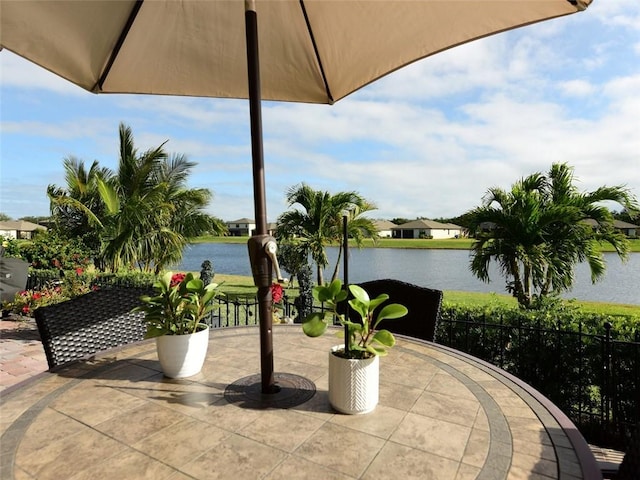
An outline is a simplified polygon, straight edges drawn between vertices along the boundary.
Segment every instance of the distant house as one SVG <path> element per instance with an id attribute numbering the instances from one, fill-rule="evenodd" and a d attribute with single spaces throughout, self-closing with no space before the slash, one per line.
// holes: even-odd
<path id="1" fill-rule="evenodd" d="M 252 236 L 256 228 L 255 220 L 250 219 L 246 218 L 242 218 L 237 220 L 231 221 L 226 223 L 230 236 Z M 273 235 L 276 225 L 275 223 L 267 223 L 267 234 Z"/>
<path id="2" fill-rule="evenodd" d="M 47 227 L 27 221 L 4 221 L 0 223 L 0 235 L 14 239 L 32 239 L 34 234 L 37 230 L 47 231 Z"/>
<path id="3" fill-rule="evenodd" d="M 624 235 L 630 238 L 638 238 L 638 231 L 640 228 L 640 226 L 636 225 L 626 222 L 618 220 L 614 220 L 613 227 L 621 231 Z M 583 222 L 591 225 L 594 230 L 597 226 L 597 222 L 594 220 L 588 219 Z"/>
<path id="4" fill-rule="evenodd" d="M 638 238 L 638 231 L 640 230 L 640 226 L 636 225 L 626 222 L 618 220 L 614 220 L 614 227 L 622 231 L 627 237 L 632 238 Z"/>
<path id="5" fill-rule="evenodd" d="M 230 236 L 250 236 L 256 227 L 255 221 L 247 218 L 243 218 L 233 221 L 227 222 L 227 226 Z"/>
<path id="6" fill-rule="evenodd" d="M 426 220 L 422 219 L 406 223 L 392 228 L 392 234 L 393 238 L 412 238 L 416 239 L 421 238 L 445 239 L 448 238 L 459 238 L 462 234 L 462 227 L 449 223 L 445 224 L 431 220 Z"/>
<path id="7" fill-rule="evenodd" d="M 392 237 L 392 228 L 396 227 L 396 224 L 386 220 L 374 220 L 373 223 L 377 231 L 379 237 L 384 238 L 388 238 Z"/>

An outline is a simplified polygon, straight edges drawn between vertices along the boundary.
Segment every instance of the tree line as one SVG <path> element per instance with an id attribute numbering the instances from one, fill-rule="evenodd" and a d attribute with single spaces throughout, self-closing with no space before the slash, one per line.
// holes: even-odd
<path id="1" fill-rule="evenodd" d="M 204 212 L 214 196 L 210 190 L 189 188 L 187 181 L 195 164 L 182 155 L 166 153 L 164 144 L 142 152 L 135 148 L 132 130 L 120 123 L 118 166 L 116 171 L 101 167 L 96 160 L 89 166 L 74 157 L 64 158 L 65 186 L 49 185 L 47 189 L 53 226 L 48 236 L 60 239 L 59 244 L 73 244 L 75 251 L 87 250 L 97 270 L 111 272 L 128 269 L 159 273 L 168 266 L 179 263 L 190 239 L 204 234 L 224 235 L 227 227 L 223 221 Z M 602 187 L 590 192 L 580 192 L 575 185 L 573 167 L 557 162 L 546 173 L 536 172 L 515 182 L 508 191 L 497 187 L 489 188 L 480 205 L 458 217 L 438 220 L 466 227 L 474 239 L 469 267 L 473 275 L 488 283 L 490 262 L 497 262 L 509 292 L 525 307 L 530 308 L 540 301 L 572 289 L 576 264 L 586 262 L 589 266 L 593 283 L 604 276 L 606 268 L 601 247 L 603 242 L 612 245 L 619 256 L 625 260 L 629 251 L 628 239 L 612 225 L 616 218 L 636 219 L 640 208 L 636 199 L 625 186 Z M 309 258 L 315 266 L 317 284 L 325 284 L 324 271 L 329 263 L 325 247 L 338 244 L 339 252 L 331 280 L 338 277 L 343 253 L 342 249 L 345 221 L 348 238 L 359 247 L 365 238 L 377 239 L 375 223 L 366 215 L 376 209 L 375 204 L 354 191 L 333 193 L 316 189 L 303 182 L 289 188 L 285 193 L 288 209 L 277 218 L 275 235 L 278 240 L 280 265 L 293 276 L 309 268 Z M 611 202 L 622 208 L 622 214 L 614 214 L 605 206 Z M 410 220 L 397 218 L 393 223 L 405 223 Z"/>

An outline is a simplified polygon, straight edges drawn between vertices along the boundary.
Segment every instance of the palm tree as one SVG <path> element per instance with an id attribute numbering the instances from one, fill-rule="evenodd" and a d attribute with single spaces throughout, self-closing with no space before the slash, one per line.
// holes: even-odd
<path id="1" fill-rule="evenodd" d="M 363 236 L 375 235 L 375 228 L 371 220 L 364 218 L 359 215 L 376 207 L 355 192 L 342 192 L 332 195 L 328 192 L 317 191 L 304 183 L 291 187 L 287 192 L 286 197 L 289 208 L 298 205 L 300 208 L 292 209 L 281 214 L 277 221 L 276 236 L 280 239 L 290 240 L 295 239 L 311 257 L 316 264 L 318 284 L 323 285 L 323 270 L 328 264 L 325 247 L 336 242 L 341 244 L 342 234 L 342 216 L 348 211 L 351 225 L 349 230 L 356 240 L 357 244 L 361 245 Z"/>
<path id="2" fill-rule="evenodd" d="M 61 234 L 67 238 L 78 238 L 97 254 L 101 243 L 97 228 L 102 227 L 100 219 L 104 210 L 98 188 L 98 182 L 100 178 L 108 178 L 111 174 L 108 169 L 100 167 L 97 161 L 93 162 L 87 171 L 84 162 L 70 155 L 62 161 L 65 172 L 66 190 L 51 184 L 47 187 L 47 194 L 49 198 L 51 215 L 56 227 Z"/>
<path id="3" fill-rule="evenodd" d="M 104 169 L 96 173 L 93 184 L 100 202 L 86 202 L 83 196 L 70 203 L 65 200 L 74 191 L 67 177 L 68 191 L 50 186 L 52 204 L 64 204 L 73 209 L 77 215 L 84 215 L 90 223 L 96 226 L 101 243 L 100 260 L 109 270 L 116 271 L 123 267 L 158 272 L 168 265 L 179 262 L 188 239 L 207 232 L 222 233 L 225 229 L 223 222 L 202 211 L 213 197 L 208 189 L 189 189 L 186 184 L 190 171 L 196 165 L 181 155 L 169 156 L 164 149 L 164 144 L 141 153 L 135 148 L 131 129 L 122 123 L 119 128 L 120 152 L 117 173 Z"/>
<path id="4" fill-rule="evenodd" d="M 471 231 L 476 233 L 476 240 L 472 247 L 471 271 L 483 281 L 489 281 L 488 267 L 492 259 L 496 260 L 502 273 L 507 278 L 507 288 L 523 307 L 530 307 L 535 296 L 542 297 L 570 290 L 574 281 L 574 268 L 577 263 L 586 261 L 590 268 L 593 283 L 605 274 L 604 258 L 600 246 L 601 242 L 612 244 L 623 261 L 628 255 L 628 242 L 622 233 L 613 228 L 613 214 L 601 203 L 605 201 L 617 202 L 633 212 L 638 209 L 637 201 L 625 187 L 602 187 L 592 192 L 580 193 L 574 185 L 573 169 L 565 164 L 553 164 L 548 174 L 535 173 L 515 183 L 508 192 L 498 188 L 490 188 L 481 206 L 470 212 Z"/>

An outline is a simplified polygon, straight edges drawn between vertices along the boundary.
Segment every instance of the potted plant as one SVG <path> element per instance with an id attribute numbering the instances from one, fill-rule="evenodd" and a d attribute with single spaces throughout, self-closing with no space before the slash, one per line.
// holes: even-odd
<path id="1" fill-rule="evenodd" d="M 183 378 L 199 373 L 205 360 L 209 337 L 209 327 L 203 320 L 214 307 L 212 302 L 217 292 L 218 284 L 213 283 L 206 285 L 200 278 L 194 278 L 192 273 L 177 273 L 167 272 L 156 281 L 153 286 L 156 291 L 156 296 L 141 296 L 142 305 L 133 310 L 144 312 L 147 329 L 146 338 L 156 338 L 156 346 L 159 360 L 165 376 L 172 378 Z"/>
<path id="2" fill-rule="evenodd" d="M 343 288 L 341 280 L 334 280 L 331 284 L 324 286 L 315 286 L 312 293 L 316 300 L 327 305 L 330 310 L 323 312 L 313 312 L 304 319 L 302 327 L 305 334 L 311 337 L 316 337 L 324 334 L 329 324 L 337 320 L 344 328 L 344 345 L 334 346 L 329 353 L 329 399 L 332 406 L 339 412 L 351 414 L 367 413 L 375 409 L 378 402 L 379 382 L 379 357 L 387 354 L 387 348 L 395 346 L 395 338 L 392 333 L 385 329 L 377 330 L 379 323 L 385 319 L 395 319 L 405 316 L 408 311 L 405 306 L 395 303 L 385 305 L 376 314 L 376 309 L 390 297 L 386 294 L 381 294 L 372 300 L 364 289 L 356 285 L 349 285 L 349 291 L 354 297 L 347 302 L 360 317 L 360 322 L 351 321 L 343 313 L 339 313 L 339 304 L 347 299 L 349 293 Z"/>

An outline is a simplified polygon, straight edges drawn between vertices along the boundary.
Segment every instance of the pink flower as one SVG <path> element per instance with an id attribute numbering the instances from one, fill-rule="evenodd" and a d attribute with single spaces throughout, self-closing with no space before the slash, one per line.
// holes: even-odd
<path id="1" fill-rule="evenodd" d="M 26 305 L 22 307 L 22 313 L 27 314 L 30 312 L 30 307 L 27 305 Z"/>
<path id="2" fill-rule="evenodd" d="M 283 295 L 283 289 L 281 285 L 276 283 L 271 284 L 271 289 L 272 299 L 273 303 L 279 303 L 282 301 Z"/>
<path id="3" fill-rule="evenodd" d="M 178 285 L 185 279 L 186 275 L 183 273 L 175 273 L 171 278 L 170 287 L 175 287 Z"/>

